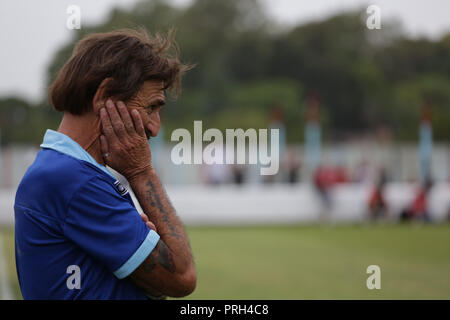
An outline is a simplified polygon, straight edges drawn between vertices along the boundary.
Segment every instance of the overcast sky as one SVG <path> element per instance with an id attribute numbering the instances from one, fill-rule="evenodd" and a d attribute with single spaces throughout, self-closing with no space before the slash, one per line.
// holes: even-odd
<path id="1" fill-rule="evenodd" d="M 0 39 L 1 43 L 0 58 L 0 96 L 8 94 L 15 94 L 25 99 L 33 100 L 39 99 L 44 92 L 45 78 L 48 65 L 57 49 L 71 38 L 73 32 L 66 27 L 68 15 L 66 11 L 69 5 L 75 4 L 81 8 L 81 23 L 96 24 L 104 21 L 112 7 L 117 6 L 126 8 L 132 6 L 137 0 L 41 0 L 0 0 Z M 313 0 L 261 0 L 272 18 L 283 24 L 294 24 L 307 22 L 319 18 L 323 18 L 343 10 L 365 7 L 372 3 L 380 6 L 382 19 L 386 18 L 395 17 L 401 20 L 406 31 L 413 36 L 421 36 L 438 37 L 446 32 L 450 32 L 450 0 Z M 167 0 L 178 5 L 187 5 L 192 0 Z"/>

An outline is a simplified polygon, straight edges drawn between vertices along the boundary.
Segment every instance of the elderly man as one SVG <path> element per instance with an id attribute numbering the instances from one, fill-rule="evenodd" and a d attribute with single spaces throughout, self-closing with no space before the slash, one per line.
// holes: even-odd
<path id="1" fill-rule="evenodd" d="M 157 135 L 160 125 L 159 109 L 165 104 L 165 89 L 178 89 L 183 72 L 188 68 L 179 62 L 178 58 L 169 54 L 172 37 L 150 36 L 144 31 L 122 30 L 114 32 L 95 34 L 85 37 L 77 44 L 71 57 L 62 68 L 50 89 L 50 100 L 55 109 L 65 113 L 57 131 L 47 130 L 39 153 L 21 181 L 16 195 L 15 208 L 16 266 L 23 299 L 140 299 L 184 296 L 193 292 L 196 284 L 196 274 L 188 238 L 170 202 L 152 165 L 148 139 Z M 107 169 L 106 164 L 120 173 L 128 180 L 144 212 L 141 216 L 137 211 L 128 192 Z"/>

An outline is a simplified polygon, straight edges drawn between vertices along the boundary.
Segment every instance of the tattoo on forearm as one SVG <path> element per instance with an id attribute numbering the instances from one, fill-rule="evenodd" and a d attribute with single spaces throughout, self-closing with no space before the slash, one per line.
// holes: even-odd
<path id="1" fill-rule="evenodd" d="M 157 246 L 154 251 L 144 262 L 143 266 L 143 270 L 147 273 L 152 272 L 158 264 L 171 273 L 175 273 L 175 265 L 172 253 L 169 247 L 160 239 Z"/>
<path id="2" fill-rule="evenodd" d="M 176 272 L 175 271 L 175 265 L 171 250 L 170 249 L 164 242 L 160 241 L 159 251 L 158 253 L 159 259 L 159 263 L 168 271 L 172 273 Z"/>
<path id="3" fill-rule="evenodd" d="M 148 273 L 152 272 L 155 268 L 157 264 L 151 254 L 144 262 L 143 265 L 143 270 L 147 273 Z"/>
<path id="4" fill-rule="evenodd" d="M 180 240 L 180 235 L 177 231 L 173 224 L 165 207 L 162 202 L 159 192 L 152 181 L 148 181 L 146 185 L 148 188 L 146 192 L 146 198 L 149 202 L 152 208 L 155 208 L 154 212 L 156 211 L 160 213 L 162 218 L 166 224 L 170 231 L 170 235 Z"/>

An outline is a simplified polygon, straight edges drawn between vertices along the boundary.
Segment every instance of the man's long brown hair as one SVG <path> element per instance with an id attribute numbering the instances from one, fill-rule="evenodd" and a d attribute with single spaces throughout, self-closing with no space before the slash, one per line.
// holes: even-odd
<path id="1" fill-rule="evenodd" d="M 66 111 L 75 115 L 81 115 L 92 110 L 92 100 L 99 86 L 105 78 L 109 78 L 104 87 L 106 97 L 113 97 L 118 100 L 127 101 L 135 95 L 146 80 L 163 80 L 166 89 L 172 89 L 177 95 L 181 87 L 181 78 L 183 73 L 191 67 L 181 63 L 178 56 L 178 49 L 174 40 L 174 34 L 173 29 L 165 35 L 157 34 L 152 36 L 143 29 L 136 30 L 128 29 L 124 29 L 111 32 L 90 34 L 83 38 L 76 44 L 72 55 L 59 72 L 49 91 L 49 101 L 57 111 Z"/>

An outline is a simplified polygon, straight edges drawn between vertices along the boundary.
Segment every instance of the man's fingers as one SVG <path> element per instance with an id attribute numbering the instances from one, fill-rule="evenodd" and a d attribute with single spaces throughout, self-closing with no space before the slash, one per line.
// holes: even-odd
<path id="1" fill-rule="evenodd" d="M 148 215 L 143 214 L 145 213 L 140 213 L 140 215 L 142 219 L 144 222 L 148 222 L 149 220 L 147 216 Z"/>
<path id="2" fill-rule="evenodd" d="M 100 138 L 100 146 L 102 154 L 103 155 L 109 152 L 109 149 L 106 137 L 103 135 L 101 135 Z"/>
<path id="3" fill-rule="evenodd" d="M 143 137 L 146 137 L 144 126 L 141 118 L 139 112 L 135 109 L 134 108 L 131 112 L 131 113 L 133 120 L 135 129 L 138 134 Z"/>
<path id="4" fill-rule="evenodd" d="M 115 104 L 109 99 L 106 103 L 108 113 L 111 120 L 112 128 L 113 126 L 114 131 L 118 137 L 122 137 L 124 136 L 126 132 L 124 124 L 122 120 L 117 111 Z"/>
<path id="5" fill-rule="evenodd" d="M 110 118 L 105 108 L 101 108 L 103 109 L 100 109 L 100 115 L 103 131 L 106 136 L 107 139 L 111 139 L 114 138 L 115 134 L 114 130 L 112 126 Z"/>
<path id="6" fill-rule="evenodd" d="M 126 106 L 122 101 L 118 101 L 117 104 L 117 105 L 121 118 L 128 133 L 132 133 L 135 132 L 135 128 L 133 122 L 131 118 L 128 110 Z"/>
<path id="7" fill-rule="evenodd" d="M 140 213 L 140 215 L 142 219 L 147 226 L 151 229 L 155 231 L 157 231 L 156 226 L 151 222 L 149 220 L 148 216 L 143 213 Z"/>
<path id="8" fill-rule="evenodd" d="M 149 221 L 150 222 L 146 222 L 146 225 L 151 229 L 155 231 L 157 231 L 156 227 L 153 223 Z"/>

